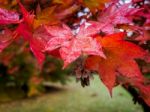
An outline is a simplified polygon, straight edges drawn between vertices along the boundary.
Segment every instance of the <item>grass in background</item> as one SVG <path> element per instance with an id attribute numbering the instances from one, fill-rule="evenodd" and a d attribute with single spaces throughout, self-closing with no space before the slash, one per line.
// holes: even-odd
<path id="1" fill-rule="evenodd" d="M 122 88 L 118 86 L 113 91 L 113 96 L 111 99 L 107 90 L 101 82 L 100 82 L 98 77 L 96 76 L 93 81 L 92 79 L 91 81 L 91 85 L 88 87 L 82 88 L 79 83 L 77 83 L 74 81 L 67 85 L 66 89 L 62 89 L 62 90 L 49 93 L 36 98 L 32 98 L 28 99 L 5 103 L 6 104 L 0 104 L 0 112 L 142 112 L 142 108 L 137 104 L 133 104 L 132 97 Z"/>

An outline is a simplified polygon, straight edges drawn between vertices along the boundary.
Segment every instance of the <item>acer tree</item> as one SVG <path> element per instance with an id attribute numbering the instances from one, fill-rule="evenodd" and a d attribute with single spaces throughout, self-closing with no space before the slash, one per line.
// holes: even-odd
<path id="1" fill-rule="evenodd" d="M 150 73 L 150 1 L 148 0 L 73 0 L 5 0 L 0 0 L 0 25 L 1 30 L 0 35 L 0 41 L 1 63 L 8 65 L 10 60 L 14 58 L 14 55 L 10 57 L 10 55 L 20 51 L 25 52 L 32 53 L 37 60 L 38 64 L 37 71 L 41 71 L 44 70 L 44 63 L 46 63 L 45 59 L 50 56 L 63 61 L 63 65 L 62 69 L 65 70 L 71 67 L 71 68 L 79 81 L 80 79 L 82 86 L 89 85 L 89 81 L 92 74 L 94 72 L 98 73 L 100 78 L 109 91 L 111 96 L 113 94 L 112 90 L 116 85 L 121 85 L 128 89 L 138 102 L 144 104 L 149 108 L 150 106 L 150 81 L 149 79 Z M 9 54 L 3 55 L 6 49 L 15 44 L 19 45 L 17 49 Z M 18 68 L 16 67 L 10 72 L 13 72 Z"/>

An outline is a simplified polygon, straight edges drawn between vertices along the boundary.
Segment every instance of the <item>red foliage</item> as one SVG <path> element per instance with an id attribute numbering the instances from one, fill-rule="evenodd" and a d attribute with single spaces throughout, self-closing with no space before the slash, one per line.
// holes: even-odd
<path id="1" fill-rule="evenodd" d="M 131 78 L 138 77 L 142 77 L 142 75 L 139 69 L 137 64 L 134 59 L 138 59 L 139 58 L 143 59 L 146 54 L 143 49 L 132 43 L 128 42 L 124 40 L 125 34 L 123 33 L 118 33 L 116 34 L 108 35 L 108 36 L 101 38 L 103 37 L 97 37 L 97 38 L 99 42 L 103 46 L 104 52 L 106 56 L 106 59 L 100 58 L 102 57 L 94 56 L 88 57 L 86 61 L 86 68 L 91 70 L 96 71 L 99 73 L 100 77 L 104 83 L 108 88 L 111 93 L 113 87 L 115 86 L 116 80 L 116 76 L 120 74 L 126 77 Z"/>
<path id="2" fill-rule="evenodd" d="M 13 11 L 9 11 L 5 9 L 0 8 L 0 25 L 11 24 L 19 23 L 20 22 L 19 18 L 19 14 L 18 13 Z"/>
<path id="3" fill-rule="evenodd" d="M 114 86 L 118 84 L 132 84 L 134 87 L 139 89 L 139 93 L 146 103 L 150 106 L 150 96 L 148 93 L 150 92 L 149 85 L 145 85 L 146 78 L 143 75 L 139 67 L 143 68 L 143 66 L 138 63 L 137 59 L 143 60 L 147 63 L 149 63 L 150 57 L 149 51 L 150 29 L 150 17 L 149 12 L 150 6 L 150 2 L 144 3 L 143 0 L 132 0 L 132 2 L 127 4 L 120 4 L 118 0 L 97 0 L 89 2 L 88 0 L 76 0 L 78 1 L 70 0 L 65 1 L 63 0 L 54 0 L 51 2 L 48 0 L 35 1 L 33 0 L 25 0 L 22 3 L 18 0 L 12 7 L 12 1 L 9 6 L 9 0 L 4 1 L 2 0 L 3 8 L 0 8 L 0 22 L 2 31 L 0 33 L 0 52 L 4 49 L 15 40 L 15 42 L 22 40 L 28 42 L 31 50 L 41 66 L 41 68 L 47 54 L 55 57 L 59 57 L 64 63 L 64 68 L 68 66 L 70 63 L 75 62 L 78 58 L 83 57 L 83 61 L 82 66 L 85 70 L 78 71 L 82 74 L 83 71 L 88 71 L 88 73 L 83 72 L 83 74 L 88 74 L 92 71 L 96 71 L 99 73 L 100 77 L 103 82 L 111 92 Z M 116 77 L 122 76 L 125 79 L 120 82 Z M 133 83 L 135 79 L 139 79 L 140 81 Z M 130 36 L 125 35 L 130 33 L 129 31 L 132 31 Z M 149 66 L 147 66 L 147 74 L 149 71 Z M 131 79 L 127 82 L 126 78 Z M 121 32 L 122 29 L 125 32 Z"/>

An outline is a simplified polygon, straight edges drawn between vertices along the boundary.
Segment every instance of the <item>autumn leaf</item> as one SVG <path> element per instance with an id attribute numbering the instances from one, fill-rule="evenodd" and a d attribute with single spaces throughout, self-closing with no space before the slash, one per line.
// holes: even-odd
<path id="1" fill-rule="evenodd" d="M 77 34 L 77 37 L 85 37 L 94 36 L 96 34 L 100 33 L 101 28 L 102 28 L 100 23 L 96 21 L 90 21 L 86 22 L 80 26 L 79 30 Z"/>
<path id="2" fill-rule="evenodd" d="M 13 37 L 13 32 L 8 29 L 6 29 L 0 32 L 0 52 L 2 52 L 2 50 L 6 48 L 8 45 L 12 43 L 15 37 L 14 35 Z"/>
<path id="3" fill-rule="evenodd" d="M 35 16 L 32 12 L 30 13 L 28 12 L 20 2 L 20 0 L 17 0 L 21 11 L 23 15 L 24 22 L 27 24 L 29 25 L 27 26 L 32 26 L 33 25 L 34 17 Z"/>
<path id="4" fill-rule="evenodd" d="M 16 30 L 17 31 L 15 32 L 21 36 L 23 36 L 24 40 L 29 42 L 31 51 L 32 51 L 34 55 L 38 60 L 38 62 L 41 66 L 45 58 L 45 55 L 42 53 L 43 47 L 45 43 L 42 43 L 44 39 L 42 40 L 40 37 L 40 41 L 38 37 L 41 33 L 41 35 L 45 36 L 43 35 L 44 33 L 45 32 L 40 32 L 39 29 L 35 30 L 35 31 L 34 33 L 30 31 L 30 29 L 27 24 L 21 23 Z"/>
<path id="5" fill-rule="evenodd" d="M 105 58 L 105 56 L 102 51 L 101 47 L 97 42 L 96 40 L 91 37 L 83 37 L 81 38 L 77 38 L 73 39 L 67 43 L 61 48 L 60 49 L 60 53 L 62 58 L 64 62 L 64 68 L 68 66 L 68 64 L 69 64 L 74 61 L 79 57 L 81 56 L 81 54 L 93 55 L 97 55 L 102 57 Z"/>
<path id="6" fill-rule="evenodd" d="M 137 63 L 136 63 L 135 59 L 144 59 L 145 55 L 146 54 L 144 50 L 136 45 L 130 42 L 128 42 L 124 40 L 125 34 L 123 33 L 119 33 L 115 34 L 109 35 L 108 36 L 101 38 L 103 37 L 97 37 L 98 40 L 101 44 L 103 48 L 103 50 L 106 56 L 106 59 L 104 59 L 98 56 L 92 56 L 87 58 L 86 63 L 86 67 L 87 69 L 97 71 L 99 74 L 101 79 L 105 85 L 106 85 L 110 92 L 111 94 L 112 89 L 115 85 L 116 80 L 116 76 L 120 74 L 126 77 L 131 78 L 137 77 L 141 77 L 142 75 L 139 68 Z"/>
<path id="7" fill-rule="evenodd" d="M 74 61 L 80 56 L 81 56 L 81 54 L 93 55 L 97 55 L 102 57 L 105 58 L 105 54 L 104 56 L 103 52 L 101 48 L 101 45 L 97 43 L 97 41 L 93 38 L 92 37 L 93 35 L 98 33 L 99 29 L 100 28 L 97 28 L 95 24 L 91 22 L 92 23 L 84 23 L 84 24 L 80 26 L 79 32 L 77 34 L 75 38 L 74 38 L 70 41 L 68 43 L 66 42 L 60 50 L 60 55 L 61 53 L 62 58 L 64 61 L 64 68 L 69 64 Z"/>
<path id="8" fill-rule="evenodd" d="M 39 7 L 41 11 L 39 12 L 37 12 L 36 17 L 34 20 L 34 25 L 33 26 L 35 30 L 37 28 L 41 25 L 49 25 L 57 23 L 59 23 L 59 22 L 55 15 L 55 10 L 56 6 L 46 8 L 42 10 L 41 9 L 40 5 Z"/>
<path id="9" fill-rule="evenodd" d="M 61 57 L 64 62 L 64 68 L 68 66 L 67 65 L 74 61 L 80 56 L 83 54 L 95 55 L 99 55 L 100 56 L 105 57 L 102 51 L 101 52 L 101 47 L 97 42 L 96 40 L 91 37 L 93 35 L 97 33 L 99 31 L 91 24 L 88 26 L 84 25 L 82 25 L 80 29 L 78 34 L 74 35 L 70 28 L 64 25 L 61 27 L 51 26 L 46 28 L 51 36 L 51 39 L 48 41 L 47 46 L 45 50 L 49 52 L 54 50 L 60 48 L 60 53 Z"/>
<path id="10" fill-rule="evenodd" d="M 20 22 L 19 15 L 17 12 L 11 11 L 4 9 L 0 8 L 0 25 L 13 24 L 15 24 Z"/>
<path id="11" fill-rule="evenodd" d="M 71 38 L 72 40 L 73 35 L 71 29 L 67 26 L 63 24 L 64 25 L 57 25 L 49 26 L 45 26 L 46 29 L 50 36 L 50 39 L 47 44 L 46 50 L 48 51 L 52 51 L 58 48 L 62 47 L 63 43 L 64 43 L 70 40 Z"/>
<path id="12" fill-rule="evenodd" d="M 16 30 L 15 32 L 20 35 L 23 36 L 24 39 L 26 40 L 30 40 L 32 37 L 32 33 L 28 25 L 24 23 L 23 23 L 19 24 L 19 25 Z"/>
<path id="13" fill-rule="evenodd" d="M 127 24 L 131 23 L 131 20 L 129 19 L 130 15 L 134 12 L 136 12 L 136 10 L 138 11 L 137 9 L 131 8 L 129 8 L 129 5 L 131 4 L 124 4 L 120 6 L 118 6 L 115 4 L 111 4 L 111 5 L 102 11 L 102 14 L 101 12 L 98 18 L 99 23 L 99 27 L 101 27 L 101 30 L 106 33 L 110 34 L 114 33 L 115 29 L 113 28 L 118 24 Z"/>
<path id="14" fill-rule="evenodd" d="M 79 9 L 79 6 L 75 4 L 71 6 L 64 9 L 59 10 L 55 10 L 58 9 L 59 6 L 55 5 L 55 6 L 48 7 L 42 10 L 37 14 L 35 19 L 34 20 L 34 29 L 41 25 L 51 25 L 60 23 L 61 20 L 71 16 L 75 12 Z"/>
<path id="15" fill-rule="evenodd" d="M 103 7 L 105 7 L 105 3 L 109 2 L 111 0 L 79 0 L 80 4 L 81 3 L 85 6 L 89 8 L 92 12 L 96 12 L 98 8 L 98 10 L 105 8 Z"/>
<path id="16" fill-rule="evenodd" d="M 42 64 L 45 58 L 45 54 L 43 53 L 47 52 L 44 50 L 47 48 L 49 52 L 48 53 L 50 54 L 56 49 L 60 47 L 59 45 L 63 43 L 62 42 L 66 41 L 66 39 L 64 39 L 63 38 L 69 37 L 69 35 L 67 35 L 64 33 L 68 30 L 66 28 L 65 30 L 65 25 L 61 26 L 57 25 L 56 27 L 56 25 L 50 26 L 43 25 L 43 26 L 37 28 L 33 34 L 32 39 L 30 41 L 30 47 L 32 51 L 38 60 L 39 63 Z M 57 38 L 58 34 L 62 38 L 62 40 Z"/>

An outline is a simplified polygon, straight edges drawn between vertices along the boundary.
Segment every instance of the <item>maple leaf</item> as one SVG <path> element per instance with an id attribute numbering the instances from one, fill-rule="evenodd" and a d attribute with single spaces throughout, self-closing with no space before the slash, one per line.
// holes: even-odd
<path id="1" fill-rule="evenodd" d="M 58 46 L 63 42 L 67 40 L 64 38 L 70 38 L 68 33 L 67 32 L 67 28 L 65 25 L 59 26 L 60 25 L 48 26 L 44 25 L 36 29 L 34 33 L 33 34 L 32 39 L 30 41 L 30 47 L 32 51 L 38 60 L 40 64 L 42 64 L 45 58 L 45 53 L 44 55 L 45 49 L 46 48 L 50 50 L 48 50 L 49 52 L 47 53 L 54 55 L 52 51 L 53 51 L 61 46 Z M 59 36 L 63 39 L 62 40 L 56 37 Z M 66 27 L 66 29 L 64 28 Z M 68 34 L 65 34 L 66 33 Z"/>
<path id="2" fill-rule="evenodd" d="M 45 27 L 48 33 L 50 39 L 49 40 L 47 43 L 46 48 L 45 50 L 48 51 L 52 51 L 56 49 L 61 47 L 63 44 L 71 39 L 72 39 L 73 36 L 70 28 L 67 26 L 63 24 L 62 25 L 58 25 L 46 26 Z"/>
<path id="3" fill-rule="evenodd" d="M 35 35 L 37 35 L 37 31 L 38 33 L 39 29 L 34 29 L 34 32 L 33 30 L 34 26 L 33 21 L 34 23 L 34 15 L 29 13 L 19 1 L 19 0 L 18 1 L 21 11 L 23 14 L 24 23 L 19 24 L 18 28 L 16 30 L 17 33 L 23 36 L 25 40 L 29 42 L 31 51 L 33 52 L 34 56 L 38 59 L 38 63 L 41 65 L 42 65 L 45 58 L 45 56 L 42 51 L 43 49 L 44 44 L 42 42 L 44 39 L 39 40 L 39 38 L 35 38 Z M 45 34 L 41 32 L 39 32 L 42 34 Z"/>
<path id="4" fill-rule="evenodd" d="M 128 18 L 131 14 L 132 16 L 133 11 L 135 13 L 137 10 L 138 12 L 138 9 L 130 8 L 129 7 L 130 4 L 124 4 L 118 7 L 116 4 L 112 3 L 110 6 L 103 10 L 102 14 L 101 12 L 98 18 L 99 24 L 99 26 L 102 31 L 107 33 L 110 34 L 114 33 L 114 27 L 118 24 L 126 24 L 131 23 L 131 20 Z"/>
<path id="5" fill-rule="evenodd" d="M 41 66 L 45 58 L 45 55 L 42 53 L 43 47 L 45 43 L 41 43 L 45 40 L 37 37 L 39 37 L 39 35 L 46 36 L 42 34 L 46 33 L 44 32 L 40 32 L 42 28 L 40 30 L 40 28 L 36 30 L 35 31 L 34 33 L 32 32 L 31 31 L 27 24 L 21 23 L 16 30 L 16 34 L 17 33 L 22 36 L 23 36 L 25 40 L 29 42 L 31 51 L 32 51 L 34 55 L 38 60 L 38 62 Z"/>
<path id="6" fill-rule="evenodd" d="M 125 34 L 123 33 L 118 33 L 116 34 L 108 35 L 108 36 L 101 38 L 99 37 L 97 38 L 103 47 L 104 52 L 106 56 L 106 59 L 104 59 L 98 56 L 92 56 L 87 58 L 86 63 L 85 65 L 87 69 L 97 71 L 99 74 L 103 82 L 109 90 L 110 92 L 111 93 L 116 81 L 116 77 L 118 74 L 119 73 L 126 77 L 132 78 L 135 77 L 141 77 L 142 75 L 138 67 L 138 65 L 134 59 L 144 59 L 144 58 L 146 54 L 144 50 L 136 45 L 130 42 L 123 40 L 125 36 Z"/>
<path id="7" fill-rule="evenodd" d="M 87 7 L 93 12 L 97 11 L 98 8 L 99 10 L 104 8 L 105 7 L 105 3 L 109 2 L 111 0 L 78 0 L 79 2 L 83 4 L 83 5 Z"/>
<path id="8" fill-rule="evenodd" d="M 39 64 L 40 64 L 41 67 L 45 59 L 45 54 L 42 52 L 43 48 L 43 43 L 42 45 L 41 41 L 37 40 L 39 39 L 33 38 L 29 41 L 30 45 L 30 48 L 34 55 L 37 59 Z"/>
<path id="9" fill-rule="evenodd" d="M 15 37 L 14 35 L 13 37 L 13 32 L 8 29 L 6 29 L 0 32 L 0 52 L 2 52 L 2 50 L 6 48 L 8 45 L 12 43 Z"/>
<path id="10" fill-rule="evenodd" d="M 10 24 L 15 24 L 20 22 L 19 15 L 18 13 L 11 11 L 9 11 L 5 9 L 0 8 L 0 23 L 1 25 Z"/>
<path id="11" fill-rule="evenodd" d="M 41 11 L 35 13 L 38 13 L 36 14 L 36 18 L 34 20 L 34 26 L 33 24 L 34 29 L 35 29 L 41 25 L 49 25 L 57 23 L 59 23 L 58 19 L 56 18 L 55 13 L 56 6 L 46 8 L 42 10 L 41 9 L 41 7 L 39 5 L 38 8 L 40 8 L 39 10 Z"/>
<path id="12" fill-rule="evenodd" d="M 20 23 L 15 32 L 24 37 L 24 39 L 28 41 L 29 40 L 32 38 L 32 33 L 28 25 L 24 23 Z"/>
<path id="13" fill-rule="evenodd" d="M 35 19 L 34 20 L 34 28 L 38 28 L 37 27 L 44 24 L 45 25 L 51 25 L 60 23 L 60 20 L 64 19 L 68 17 L 73 14 L 75 14 L 73 13 L 79 9 L 79 5 L 74 4 L 74 5 L 71 6 L 64 9 L 62 9 L 58 10 L 59 5 L 58 7 L 57 5 L 49 7 L 44 9 L 39 12 L 38 13 Z M 40 9 L 40 6 L 39 7 Z"/>
<path id="14" fill-rule="evenodd" d="M 33 13 L 29 13 L 20 2 L 20 0 L 17 0 L 18 3 L 21 11 L 23 15 L 24 23 L 25 21 L 27 25 L 28 24 L 30 26 L 34 25 L 33 24 L 34 18 L 35 15 Z"/>
<path id="15" fill-rule="evenodd" d="M 101 47 L 97 42 L 96 40 L 91 37 L 91 35 L 93 35 L 97 33 L 97 31 L 91 23 L 90 26 L 86 26 L 85 24 L 83 25 L 82 25 L 79 31 L 79 32 L 76 36 L 74 35 L 69 27 L 63 25 L 63 27 L 53 27 L 51 26 L 46 28 L 51 36 L 51 38 L 48 42 L 45 51 L 52 51 L 58 48 L 60 48 L 60 53 L 62 60 L 63 58 L 64 64 L 64 68 L 69 64 L 77 59 L 82 54 L 97 55 L 104 57 L 105 57 L 102 51 L 101 52 Z M 90 31 L 92 32 L 89 32 Z"/>
<path id="16" fill-rule="evenodd" d="M 86 22 L 80 26 L 79 31 L 77 33 L 77 37 L 85 37 L 94 36 L 96 34 L 100 33 L 101 27 L 99 22 L 93 21 L 89 21 L 87 22 Z"/>
<path id="17" fill-rule="evenodd" d="M 80 56 L 82 55 L 80 54 L 96 55 L 98 55 L 104 58 L 105 58 L 105 56 L 102 51 L 101 47 L 97 42 L 96 40 L 91 37 L 84 37 L 80 38 L 77 38 L 73 39 L 66 44 L 62 47 L 60 48 L 60 52 L 61 56 L 64 61 L 64 66 L 63 68 L 67 67 L 68 65 L 69 64 L 74 61 Z"/>

